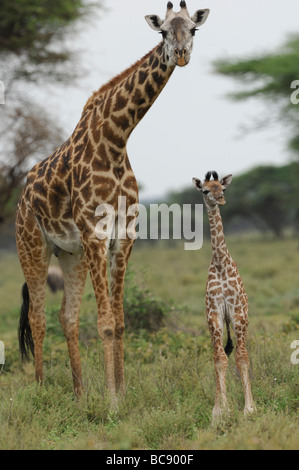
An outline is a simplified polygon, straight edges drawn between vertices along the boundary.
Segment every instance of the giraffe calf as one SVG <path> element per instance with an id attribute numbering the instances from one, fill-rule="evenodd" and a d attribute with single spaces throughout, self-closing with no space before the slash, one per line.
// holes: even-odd
<path id="1" fill-rule="evenodd" d="M 214 360 L 216 383 L 215 403 L 212 415 L 212 422 L 216 421 L 227 407 L 227 400 L 225 378 L 229 355 L 233 349 L 233 345 L 230 334 L 230 324 L 233 328 L 236 338 L 236 363 L 242 380 L 245 398 L 244 415 L 252 413 L 255 409 L 252 397 L 249 373 L 249 360 L 246 345 L 248 322 L 248 300 L 243 283 L 236 264 L 232 258 L 227 248 L 224 236 L 222 220 L 219 207 L 225 204 L 224 192 L 231 182 L 233 175 L 228 175 L 219 182 L 217 172 L 208 172 L 203 183 L 198 179 L 193 177 L 193 183 L 196 189 L 202 192 L 209 220 L 212 250 L 212 259 L 210 264 L 206 289 L 206 314 L 214 352 Z M 225 323 L 227 327 L 228 339 L 225 349 L 223 345 L 223 334 Z"/>

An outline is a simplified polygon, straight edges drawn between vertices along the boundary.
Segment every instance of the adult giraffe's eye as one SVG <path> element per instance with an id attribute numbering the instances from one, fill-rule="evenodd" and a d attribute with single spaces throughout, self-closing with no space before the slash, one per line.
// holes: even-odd
<path id="1" fill-rule="evenodd" d="M 161 34 L 162 34 L 163 38 L 166 38 L 167 34 L 167 31 L 162 30 L 158 32 Z"/>
<path id="2" fill-rule="evenodd" d="M 203 193 L 207 195 L 210 191 L 208 190 L 204 190 Z"/>
<path id="3" fill-rule="evenodd" d="M 191 35 L 194 36 L 196 31 L 199 30 L 197 28 L 193 28 L 192 30 L 191 28 Z"/>

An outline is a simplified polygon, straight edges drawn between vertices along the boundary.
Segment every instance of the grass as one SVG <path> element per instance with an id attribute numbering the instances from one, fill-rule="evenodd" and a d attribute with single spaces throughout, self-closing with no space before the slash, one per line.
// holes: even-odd
<path id="1" fill-rule="evenodd" d="M 299 337 L 298 243 L 293 239 L 279 240 L 249 238 L 228 238 L 228 246 L 239 267 L 250 302 L 250 320 L 248 346 L 251 362 L 252 391 L 258 410 L 253 416 L 245 419 L 242 412 L 244 404 L 243 392 L 232 354 L 227 372 L 227 387 L 231 413 L 215 428 L 211 428 L 211 414 L 214 398 L 214 375 L 211 346 L 204 313 L 204 297 L 206 277 L 210 258 L 210 244 L 206 242 L 201 250 L 196 252 L 184 251 L 181 243 L 170 247 L 161 243 L 151 246 L 135 247 L 130 260 L 131 272 L 135 271 L 135 281 L 168 306 L 166 325 L 157 332 L 142 330 L 135 332 L 127 328 L 125 336 L 126 396 L 119 401 L 117 409 L 110 406 L 105 392 L 103 355 L 102 346 L 96 335 L 96 308 L 90 280 L 86 284 L 81 310 L 80 343 L 85 392 L 79 402 L 74 398 L 66 344 L 58 320 L 61 293 L 54 295 L 47 291 L 47 331 L 44 350 L 45 368 L 45 385 L 40 388 L 35 384 L 33 362 L 22 365 L 19 358 L 16 333 L 20 304 L 20 293 L 23 277 L 16 254 L 1 254 L 0 285 L 0 340 L 4 341 L 6 350 L 6 363 L 0 379 L 0 449 L 107 449 L 111 450 L 156 449 L 170 450 L 221 449 L 299 449 L 299 366 L 291 363 L 291 343 Z"/>

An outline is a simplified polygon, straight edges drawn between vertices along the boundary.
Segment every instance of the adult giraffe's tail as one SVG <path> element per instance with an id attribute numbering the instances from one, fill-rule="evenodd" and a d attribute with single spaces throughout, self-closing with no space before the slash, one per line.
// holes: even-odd
<path id="1" fill-rule="evenodd" d="M 227 339 L 227 343 L 224 349 L 225 352 L 228 357 L 232 352 L 234 348 L 232 340 L 230 334 L 229 320 L 227 319 L 226 318 L 227 334 L 228 338 Z"/>
<path id="2" fill-rule="evenodd" d="M 29 358 L 29 354 L 31 350 L 31 352 L 34 357 L 34 344 L 28 316 L 29 312 L 29 304 L 30 300 L 29 295 L 29 290 L 27 284 L 28 283 L 24 283 L 22 290 L 22 294 L 23 302 L 22 304 L 18 331 L 19 345 L 20 353 L 21 351 L 22 360 Z"/>

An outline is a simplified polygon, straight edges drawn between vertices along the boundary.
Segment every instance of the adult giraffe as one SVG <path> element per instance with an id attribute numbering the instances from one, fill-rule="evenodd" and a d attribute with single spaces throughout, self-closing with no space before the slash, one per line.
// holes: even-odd
<path id="1" fill-rule="evenodd" d="M 38 382 L 43 382 L 43 369 L 42 348 L 46 324 L 44 312 L 45 288 L 50 257 L 53 252 L 56 256 L 64 274 L 64 295 L 59 318 L 68 344 L 75 393 L 80 394 L 82 387 L 82 377 L 79 352 L 79 310 L 87 273 L 89 269 L 94 289 L 98 311 L 98 332 L 103 342 L 105 364 L 106 386 L 113 398 L 118 390 L 125 392 L 123 348 L 124 318 L 123 309 L 123 290 L 126 267 L 133 243 L 132 237 L 110 239 L 97 237 L 96 226 L 100 219 L 96 210 L 98 206 L 104 203 L 113 207 L 116 214 L 119 195 L 125 197 L 127 208 L 138 202 L 138 187 L 126 151 L 127 140 L 133 130 L 157 98 L 177 65 L 184 66 L 189 62 L 196 27 L 202 25 L 209 14 L 209 10 L 197 10 L 191 18 L 185 2 L 181 0 L 179 13 L 174 12 L 172 3 L 168 2 L 165 20 L 161 20 L 157 15 L 146 16 L 146 20 L 153 29 L 162 33 L 163 39 L 155 48 L 132 66 L 114 78 L 92 95 L 85 105 L 81 118 L 72 135 L 57 151 L 36 166 L 29 172 L 26 185 L 19 201 L 16 222 L 16 236 L 18 252 L 26 282 L 23 287 L 23 301 L 19 330 L 20 351 L 26 357 L 31 349 L 35 357 L 35 374 Z M 107 257 L 110 251 L 110 294 L 107 275 Z"/>

